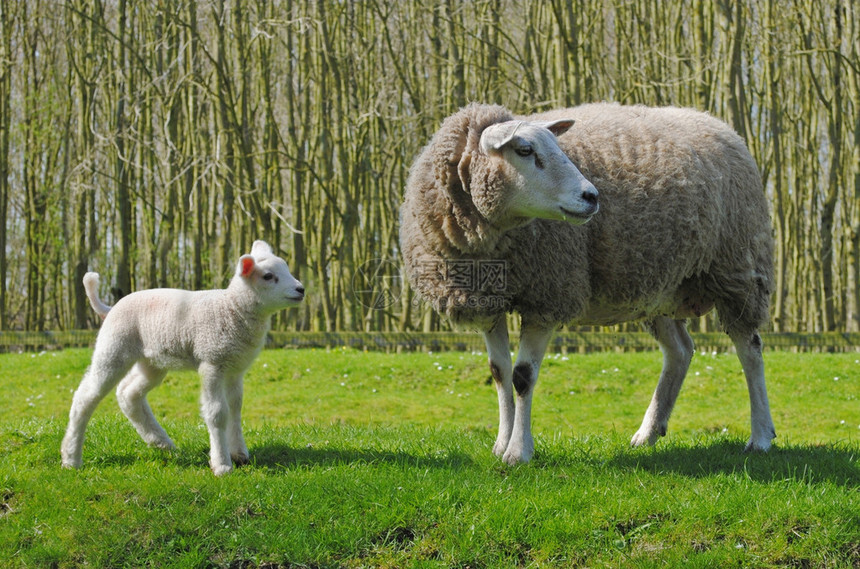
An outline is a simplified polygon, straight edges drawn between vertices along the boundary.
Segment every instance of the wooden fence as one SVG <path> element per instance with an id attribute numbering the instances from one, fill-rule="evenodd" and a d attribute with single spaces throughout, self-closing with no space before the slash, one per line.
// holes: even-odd
<path id="1" fill-rule="evenodd" d="M 485 351 L 485 345 L 481 334 L 474 332 L 449 333 L 357 332 L 271 332 L 267 341 L 267 348 L 293 348 L 353 349 L 369 351 Z M 558 332 L 550 342 L 549 351 L 565 353 L 585 353 L 599 351 L 639 351 L 656 350 L 659 346 L 649 334 L 644 332 L 609 333 L 605 332 L 566 332 Z M 88 347 L 93 346 L 97 330 L 38 331 L 0 331 L 0 353 L 5 352 L 52 350 L 76 347 Z M 860 333 L 764 333 L 762 337 L 766 349 L 777 350 L 835 352 L 860 352 Z M 723 352 L 733 348 L 729 337 L 721 333 L 691 333 L 697 350 Z M 511 348 L 516 349 L 517 340 L 512 338 Z"/>

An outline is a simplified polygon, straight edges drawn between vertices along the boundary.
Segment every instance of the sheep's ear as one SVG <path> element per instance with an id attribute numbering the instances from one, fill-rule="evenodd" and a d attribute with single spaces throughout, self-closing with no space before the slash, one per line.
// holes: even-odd
<path id="1" fill-rule="evenodd" d="M 555 136 L 559 136 L 566 132 L 574 125 L 575 121 L 572 119 L 560 119 L 560 120 L 541 122 L 537 122 L 536 124 L 551 131 Z"/>
<path id="2" fill-rule="evenodd" d="M 517 128 L 521 125 L 521 121 L 508 121 L 491 125 L 482 132 L 480 140 L 481 148 L 485 153 L 498 152 L 510 141 Z"/>
<path id="3" fill-rule="evenodd" d="M 251 275 L 254 270 L 256 263 L 252 255 L 244 255 L 240 258 L 237 269 L 237 273 L 242 277 L 246 278 Z"/>
<path id="4" fill-rule="evenodd" d="M 252 246 L 251 253 L 253 255 L 266 255 L 264 254 L 272 255 L 273 253 L 272 249 L 269 244 L 264 241 L 260 240 L 255 240 Z"/>

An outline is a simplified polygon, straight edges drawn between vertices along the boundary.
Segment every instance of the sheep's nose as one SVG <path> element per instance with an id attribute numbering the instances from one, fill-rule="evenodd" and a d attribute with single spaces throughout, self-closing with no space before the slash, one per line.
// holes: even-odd
<path id="1" fill-rule="evenodd" d="M 598 203 L 598 192 L 594 189 L 589 189 L 584 191 L 583 192 L 582 197 L 583 201 L 591 205 L 596 206 Z"/>
<path id="2" fill-rule="evenodd" d="M 304 287 L 301 284 L 296 287 L 296 292 L 302 295 L 304 295 L 305 291 Z"/>

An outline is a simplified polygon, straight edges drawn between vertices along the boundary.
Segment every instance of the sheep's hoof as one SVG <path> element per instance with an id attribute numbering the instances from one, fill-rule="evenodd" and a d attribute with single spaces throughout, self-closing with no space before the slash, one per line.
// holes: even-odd
<path id="1" fill-rule="evenodd" d="M 499 457 L 503 457 L 506 451 L 508 444 L 507 440 L 504 441 L 498 440 L 495 444 L 492 451 L 495 456 Z"/>
<path id="2" fill-rule="evenodd" d="M 239 453 L 237 454 L 231 455 L 232 460 L 237 466 L 241 466 L 246 465 L 250 462 L 250 457 L 248 453 Z"/>
<path id="3" fill-rule="evenodd" d="M 505 463 L 511 466 L 514 466 L 521 463 L 527 462 L 526 460 L 522 460 L 517 455 L 507 453 L 503 455 L 502 460 Z"/>
<path id="4" fill-rule="evenodd" d="M 62 463 L 62 468 L 69 469 L 79 469 L 82 465 L 81 461 L 73 461 L 63 460 Z"/>
<path id="5" fill-rule="evenodd" d="M 217 477 L 223 476 L 231 472 L 233 469 L 232 465 L 224 465 L 214 466 L 214 464 L 211 468 L 214 475 Z"/>
<path id="6" fill-rule="evenodd" d="M 528 463 L 531 459 L 534 453 L 533 449 L 524 449 L 516 450 L 508 448 L 502 457 L 503 462 L 512 466 L 517 464 Z"/>
<path id="7" fill-rule="evenodd" d="M 770 440 L 761 441 L 757 442 L 751 438 L 745 446 L 744 453 L 767 453 L 770 449 L 772 445 Z"/>
<path id="8" fill-rule="evenodd" d="M 773 439 L 776 438 L 776 434 L 772 424 L 754 429 L 750 438 L 745 447 L 744 453 L 759 452 L 766 452 L 771 448 Z"/>
<path id="9" fill-rule="evenodd" d="M 176 446 L 170 438 L 163 440 L 157 440 L 149 443 L 149 446 L 152 448 L 164 450 L 169 451 L 176 451 Z"/>

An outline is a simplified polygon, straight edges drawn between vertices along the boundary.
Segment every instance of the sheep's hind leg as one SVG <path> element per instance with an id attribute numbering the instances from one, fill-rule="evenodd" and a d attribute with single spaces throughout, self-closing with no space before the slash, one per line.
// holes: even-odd
<path id="1" fill-rule="evenodd" d="M 764 375 L 764 365 L 762 355 L 762 342 L 758 333 L 754 331 L 750 333 L 736 333 L 731 336 L 744 372 L 748 388 L 751 407 L 751 436 L 744 451 L 760 451 L 765 452 L 770 449 L 772 439 L 776 437 L 774 425 L 771 416 Z"/>
<path id="2" fill-rule="evenodd" d="M 106 354 L 108 350 L 100 348 L 97 344 L 92 362 L 74 395 L 69 415 L 69 421 L 66 432 L 61 445 L 62 465 L 67 468 L 79 468 L 82 463 L 82 450 L 86 428 L 89 421 L 97 406 L 129 370 L 133 362 L 118 358 L 112 358 Z"/>
<path id="3" fill-rule="evenodd" d="M 553 333 L 554 328 L 534 328 L 524 327 L 521 334 L 519 351 L 512 375 L 512 382 L 516 392 L 513 428 L 508 446 L 503 456 L 503 461 L 509 464 L 515 464 L 521 462 L 528 462 L 534 454 L 534 443 L 531 431 L 531 407 L 533 394 L 542 361 L 549 341 Z"/>
<path id="4" fill-rule="evenodd" d="M 498 435 L 493 448 L 493 453 L 498 456 L 503 456 L 508 446 L 513 428 L 514 414 L 514 407 L 512 373 L 512 364 L 507 326 L 504 318 L 500 318 L 490 329 L 483 332 L 488 354 L 489 366 L 498 395 L 499 409 L 499 428 Z"/>
<path id="5" fill-rule="evenodd" d="M 143 440 L 151 447 L 170 450 L 175 449 L 175 445 L 156 419 L 146 398 L 148 393 L 154 388 L 161 384 L 166 372 L 141 361 L 135 364 L 130 371 L 118 385 L 116 393 L 118 402 L 123 412 L 133 425 Z"/>
<path id="6" fill-rule="evenodd" d="M 691 362 L 694 351 L 693 341 L 686 329 L 686 322 L 682 320 L 675 320 L 665 317 L 659 317 L 649 323 L 649 329 L 659 343 L 663 356 L 663 366 L 658 383 L 640 427 L 631 440 L 632 446 L 654 445 L 658 438 L 666 434 L 669 418 Z"/>

